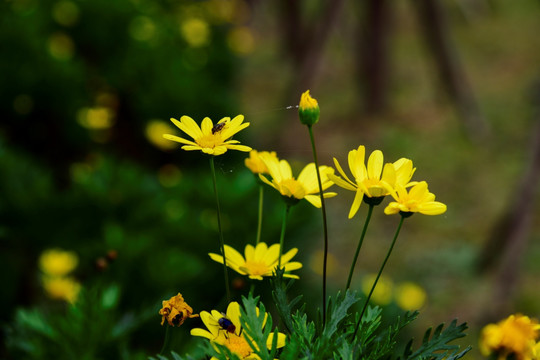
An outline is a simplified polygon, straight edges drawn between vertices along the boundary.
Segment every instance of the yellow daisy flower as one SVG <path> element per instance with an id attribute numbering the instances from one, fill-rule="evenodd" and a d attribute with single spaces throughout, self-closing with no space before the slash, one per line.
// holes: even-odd
<path id="1" fill-rule="evenodd" d="M 520 360 L 530 360 L 534 359 L 537 345 L 536 341 L 540 334 L 540 326 L 537 321 L 526 316 L 518 315 L 512 315 L 496 324 L 490 324 L 484 327 L 482 331 L 479 345 L 481 351 L 484 356 L 488 356 L 495 354 L 498 359 L 506 359 L 510 357 Z"/>
<path id="2" fill-rule="evenodd" d="M 207 329 L 196 328 L 191 330 L 191 335 L 203 337 L 209 339 L 211 342 L 226 346 L 231 352 L 235 354 L 241 359 L 257 360 L 261 358 L 254 353 L 253 349 L 249 345 L 246 333 L 242 331 L 240 320 L 240 305 L 236 302 L 231 302 L 228 307 L 226 315 L 214 309 L 210 312 L 202 311 L 200 314 L 202 320 Z M 285 347 L 286 335 L 282 333 L 278 333 L 277 348 Z M 271 332 L 267 340 L 267 347 L 271 349 L 274 335 Z M 265 320 L 262 326 L 264 327 L 266 322 L 267 314 L 265 314 Z M 217 358 L 213 357 L 212 360 Z"/>
<path id="3" fill-rule="evenodd" d="M 269 247 L 263 241 L 254 246 L 248 244 L 245 249 L 245 258 L 237 251 L 233 248 L 227 245 L 224 246 L 226 265 L 237 272 L 242 275 L 248 275 L 250 279 L 262 280 L 264 276 L 272 276 L 279 263 L 280 245 L 275 243 Z M 302 268 L 301 262 L 289 262 L 297 253 L 298 249 L 294 248 L 281 256 L 281 266 L 285 271 L 284 277 L 294 278 L 298 279 L 299 277 L 288 272 Z M 223 256 L 211 253 L 208 255 L 215 261 L 223 264 Z"/>
<path id="4" fill-rule="evenodd" d="M 192 318 L 200 316 L 198 315 L 192 315 L 193 310 L 184 300 L 180 292 L 174 296 L 167 300 L 162 301 L 162 307 L 159 311 L 159 313 L 162 317 L 161 325 L 163 325 L 166 319 L 170 326 L 178 326 L 182 325 L 186 318 Z"/>
<path id="5" fill-rule="evenodd" d="M 341 174 L 341 178 L 333 174 L 329 175 L 329 179 L 339 186 L 345 189 L 356 192 L 355 197 L 348 216 L 350 220 L 356 214 L 363 200 L 377 206 L 387 194 L 388 196 L 397 184 L 407 187 L 413 184 L 409 182 L 416 169 L 414 168 L 411 160 L 402 158 L 394 163 L 390 163 L 384 164 L 384 156 L 380 150 L 376 150 L 372 152 L 368 159 L 367 168 L 365 164 L 365 146 L 359 146 L 358 149 L 351 150 L 348 155 L 348 160 L 349 168 L 354 178 L 354 182 L 347 176 L 336 158 L 333 159 L 337 170 Z M 370 199 L 365 199 L 364 195 Z"/>
<path id="6" fill-rule="evenodd" d="M 42 272 L 50 276 L 62 276 L 66 275 L 71 272 L 77 267 L 78 263 L 78 257 L 75 253 L 71 251 L 67 251 L 56 249 L 50 249 L 43 252 L 40 256 L 39 261 L 39 265 Z"/>
<path id="7" fill-rule="evenodd" d="M 435 195 L 428 191 L 428 184 L 424 181 L 422 181 L 413 186 L 409 191 L 403 186 L 397 184 L 396 189 L 391 195 L 396 200 L 392 202 L 384 209 L 385 214 L 390 215 L 400 213 L 409 213 L 411 214 L 417 212 L 427 215 L 438 215 L 444 213 L 448 207 L 445 204 L 435 201 Z"/>
<path id="8" fill-rule="evenodd" d="M 259 174 L 260 179 L 267 184 L 279 191 L 281 195 L 295 203 L 304 198 L 314 206 L 320 208 L 321 204 L 315 163 L 311 163 L 304 167 L 296 180 L 293 176 L 291 168 L 289 164 L 286 160 L 280 160 L 276 157 L 266 156 L 260 155 L 261 159 L 268 168 L 268 172 L 272 178 L 272 182 L 264 176 Z M 334 172 L 333 168 L 326 166 L 319 166 L 323 191 L 329 188 L 333 183 L 328 176 Z M 337 195 L 335 192 L 322 193 L 325 198 L 333 197 Z"/>
<path id="9" fill-rule="evenodd" d="M 44 276 L 42 280 L 43 282 L 43 286 L 47 294 L 50 298 L 60 300 L 64 300 L 68 302 L 73 304 L 76 300 L 81 289 L 80 283 L 70 277 L 54 277 Z"/>
<path id="10" fill-rule="evenodd" d="M 255 174 L 268 174 L 268 168 L 262 160 L 260 155 L 265 156 L 273 157 L 277 158 L 276 152 L 271 152 L 265 151 L 259 152 L 255 150 L 251 150 L 249 154 L 249 158 L 245 158 L 245 164 L 247 168 Z"/>
<path id="11" fill-rule="evenodd" d="M 193 141 L 182 138 L 174 135 L 164 134 L 163 138 L 184 144 L 181 148 L 187 151 L 199 150 L 207 154 L 216 156 L 224 153 L 228 150 L 235 150 L 247 152 L 251 150 L 250 146 L 240 145 L 238 140 L 230 140 L 232 136 L 250 125 L 247 123 L 243 123 L 244 115 L 239 115 L 231 120 L 229 117 L 224 118 L 214 125 L 211 119 L 207 117 L 203 119 L 200 127 L 193 119 L 187 116 L 182 116 L 179 121 L 173 118 L 170 119 L 178 128 L 191 137 Z"/>

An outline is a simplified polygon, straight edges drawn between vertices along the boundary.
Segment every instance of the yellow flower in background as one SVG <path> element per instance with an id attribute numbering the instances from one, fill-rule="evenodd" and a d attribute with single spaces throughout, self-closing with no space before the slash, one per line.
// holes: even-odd
<path id="1" fill-rule="evenodd" d="M 163 325 L 166 320 L 170 326 L 178 326 L 182 325 L 187 318 L 192 318 L 200 316 L 198 315 L 192 315 L 193 310 L 184 300 L 181 294 L 179 292 L 177 295 L 172 297 L 168 300 L 164 300 L 162 303 L 162 307 L 159 311 L 159 313 L 162 317 L 161 325 Z"/>
<path id="2" fill-rule="evenodd" d="M 224 118 L 214 125 L 211 119 L 207 117 L 203 119 L 200 127 L 193 119 L 187 116 L 182 116 L 180 121 L 173 118 L 170 119 L 178 128 L 191 137 L 193 141 L 182 138 L 174 135 L 164 134 L 163 138 L 184 144 L 181 148 L 187 151 L 199 150 L 207 154 L 216 156 L 224 153 L 228 150 L 235 150 L 247 152 L 252 150 L 249 146 L 239 145 L 240 142 L 236 140 L 230 140 L 230 138 L 240 131 L 249 126 L 249 123 L 243 123 L 244 115 L 239 115 L 231 120 L 229 117 Z"/>
<path id="3" fill-rule="evenodd" d="M 58 249 L 50 249 L 45 251 L 40 255 L 39 262 L 39 266 L 42 272 L 47 275 L 52 276 L 58 277 L 67 275 L 71 272 L 77 267 L 78 263 L 78 257 L 75 252 L 70 251 L 66 251 Z"/>
<path id="4" fill-rule="evenodd" d="M 249 276 L 252 279 L 261 280 L 265 277 L 273 276 L 273 273 L 278 266 L 279 260 L 280 248 L 280 244 L 274 244 L 269 247 L 263 241 L 254 246 L 248 244 L 245 249 L 245 258 L 237 251 L 233 248 L 227 245 L 224 246 L 226 265 L 240 274 Z M 302 268 L 301 262 L 289 262 L 297 253 L 299 249 L 293 248 L 281 256 L 281 266 L 285 271 L 284 277 L 294 278 L 299 279 L 297 275 L 290 274 L 289 272 Z M 223 256 L 211 253 L 208 255 L 215 261 L 223 264 Z"/>
<path id="5" fill-rule="evenodd" d="M 315 124 L 319 121 L 320 113 L 320 109 L 317 100 L 310 96 L 310 91 L 308 90 L 302 94 L 299 105 L 299 117 L 302 124 L 306 125 L 311 126 Z"/>
<path id="6" fill-rule="evenodd" d="M 394 186 L 399 185 L 406 187 L 414 184 L 409 182 L 415 170 L 410 159 L 401 158 L 394 163 L 390 163 L 384 164 L 384 158 L 383 154 L 379 149 L 372 152 L 368 159 L 367 167 L 365 163 L 365 147 L 361 145 L 356 149 L 350 151 L 348 155 L 348 162 L 350 171 L 353 175 L 354 181 L 350 179 L 343 170 L 337 159 L 334 158 L 335 165 L 341 177 L 332 174 L 329 177 L 335 184 L 345 189 L 356 192 L 355 197 L 348 216 L 350 220 L 356 214 L 363 200 L 366 201 L 372 201 L 373 205 L 377 205 L 382 201 L 383 197 L 390 194 L 393 190 Z M 374 200 L 368 200 L 364 198 L 366 196 Z"/>
<path id="7" fill-rule="evenodd" d="M 241 359 L 249 359 L 256 360 L 261 358 L 254 353 L 246 338 L 246 333 L 242 331 L 240 319 L 241 316 L 239 303 L 235 302 L 231 302 L 227 308 L 226 315 L 216 310 L 210 312 L 202 311 L 200 314 L 202 320 L 207 329 L 196 328 L 191 330 L 191 335 L 203 337 L 209 339 L 211 342 L 226 346 L 231 352 L 235 354 Z M 277 348 L 285 347 L 286 335 L 282 333 L 278 333 L 277 344 Z M 267 347 L 271 350 L 274 334 L 272 331 L 267 340 Z M 265 327 L 267 315 L 266 313 L 262 327 Z M 212 359 L 216 359 L 214 356 Z"/>
<path id="8" fill-rule="evenodd" d="M 180 27 L 180 31 L 183 37 L 188 44 L 193 47 L 199 47 L 204 46 L 209 44 L 210 40 L 211 31 L 210 26 L 206 21 L 199 18 L 191 18 L 182 22 Z"/>
<path id="9" fill-rule="evenodd" d="M 265 151 L 259 152 L 255 150 L 251 150 L 249 154 L 249 158 L 245 158 L 245 166 L 251 171 L 255 174 L 268 174 L 268 169 L 264 162 L 262 161 L 261 156 L 275 157 L 277 161 L 277 157 L 276 152 L 272 151 L 272 152 Z"/>
<path id="10" fill-rule="evenodd" d="M 381 276 L 378 281 L 377 285 L 375 288 L 371 297 L 371 300 L 377 304 L 382 306 L 390 304 L 392 300 L 393 286 L 392 280 L 385 276 Z M 376 274 L 370 274 L 372 275 L 365 276 L 362 280 L 361 286 L 364 293 L 368 295 L 371 289 L 376 278 Z"/>
<path id="11" fill-rule="evenodd" d="M 406 310 L 417 310 L 421 308 L 424 304 L 426 300 L 427 295 L 424 289 L 418 285 L 414 283 L 410 282 L 404 282 L 396 287 L 395 292 L 395 302 L 401 309 Z"/>
<path id="12" fill-rule="evenodd" d="M 519 314 L 512 315 L 496 324 L 490 324 L 484 327 L 482 331 L 479 343 L 480 350 L 484 356 L 489 356 L 494 355 L 499 359 L 506 359 L 510 357 L 519 360 L 531 360 L 535 358 L 538 345 L 536 341 L 540 334 L 540 326 L 536 320 Z"/>
<path id="13" fill-rule="evenodd" d="M 80 291 L 81 287 L 80 283 L 70 277 L 56 277 L 44 276 L 42 279 L 44 288 L 48 296 L 54 299 L 68 301 L 70 304 L 75 302 Z"/>
<path id="14" fill-rule="evenodd" d="M 438 215 L 444 213 L 447 208 L 445 204 L 435 201 L 435 195 L 429 192 L 427 183 L 422 181 L 413 186 L 409 191 L 400 185 L 396 186 L 396 191 L 392 193 L 392 196 L 395 200 L 388 205 L 384 210 L 385 214 L 390 215 L 400 213 L 411 214 L 417 212 L 427 215 Z"/>
<path id="15" fill-rule="evenodd" d="M 295 203 L 304 198 L 314 206 L 320 208 L 321 204 L 315 163 L 311 163 L 304 167 L 296 180 L 293 176 L 291 168 L 289 164 L 286 160 L 280 160 L 276 157 L 261 155 L 260 157 L 267 167 L 272 180 L 268 180 L 265 176 L 259 175 L 262 181 L 279 191 L 281 195 Z M 329 174 L 333 174 L 334 169 L 326 166 L 319 166 L 323 191 L 329 188 L 333 183 L 329 178 Z M 322 193 L 325 198 L 329 198 L 337 195 L 335 192 Z"/>

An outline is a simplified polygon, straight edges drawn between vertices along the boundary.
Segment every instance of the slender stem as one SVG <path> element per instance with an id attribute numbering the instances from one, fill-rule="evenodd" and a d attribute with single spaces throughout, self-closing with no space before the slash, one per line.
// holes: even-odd
<path id="1" fill-rule="evenodd" d="M 352 279 L 353 274 L 355 267 L 364 238 L 371 218 L 374 206 L 375 205 L 369 204 L 369 207 L 367 215 L 359 241 L 350 270 L 347 282 L 346 289 L 349 289 Z"/>
<path id="2" fill-rule="evenodd" d="M 252 280 L 251 283 L 249 293 L 250 294 L 254 296 L 255 285 L 255 281 Z"/>
<path id="3" fill-rule="evenodd" d="M 259 187 L 259 194 L 258 215 L 258 223 L 257 227 L 256 244 L 257 245 L 260 241 L 262 229 L 263 208 L 264 194 L 264 189 L 262 184 L 260 184 Z"/>
<path id="4" fill-rule="evenodd" d="M 216 175 L 214 161 L 214 157 L 210 155 L 210 164 L 213 181 L 215 198 L 216 198 L 217 214 L 220 244 L 220 249 L 223 259 L 224 274 L 227 300 L 230 303 L 231 299 L 229 284 L 228 273 L 225 254 L 223 234 L 222 230 L 221 219 L 220 207 L 219 200 L 217 185 Z"/>
<path id="5" fill-rule="evenodd" d="M 325 204 L 322 185 L 317 156 L 315 141 L 313 134 L 312 126 L 308 126 L 309 133 L 311 142 L 313 155 L 316 168 L 317 177 L 321 202 L 321 206 L 323 221 L 324 243 L 323 271 L 322 295 L 322 299 L 323 329 L 326 322 L 326 290 L 327 270 L 328 248 L 328 240 L 327 221 Z"/>
<path id="6" fill-rule="evenodd" d="M 163 356 L 168 349 L 170 344 L 171 334 L 170 325 L 166 324 L 166 329 L 164 342 L 162 348 L 160 352 L 161 356 L 162 354 Z"/>
<path id="7" fill-rule="evenodd" d="M 284 242 L 285 233 L 287 220 L 288 214 L 290 210 L 290 205 L 286 204 L 286 205 L 283 217 L 280 238 L 279 256 L 278 259 L 278 268 L 281 269 L 281 260 Z"/>
<path id="8" fill-rule="evenodd" d="M 385 266 L 389 258 L 395 244 L 405 218 L 406 217 L 402 215 L 397 229 L 390 247 L 374 282 L 370 291 L 366 299 L 355 329 L 355 331 L 352 337 L 354 339 L 356 335 L 364 313 L 367 308 L 368 304 L 380 277 Z"/>

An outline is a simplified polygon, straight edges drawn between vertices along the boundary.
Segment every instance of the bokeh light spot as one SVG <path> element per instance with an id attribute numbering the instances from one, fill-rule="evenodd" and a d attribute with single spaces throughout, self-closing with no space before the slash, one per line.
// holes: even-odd
<path id="1" fill-rule="evenodd" d="M 406 282 L 399 285 L 396 289 L 395 300 L 398 306 L 404 310 L 410 310 L 408 311 L 416 310 L 420 309 L 424 304 L 426 300 L 427 296 L 425 290 L 417 284 L 410 282 Z"/>
<path id="2" fill-rule="evenodd" d="M 102 129 L 107 129 L 111 127 L 114 123 L 114 115 L 113 111 L 109 108 L 105 107 L 96 107 L 90 108 L 86 107 L 79 110 L 77 116 L 77 120 L 80 125 L 86 128 L 91 129 L 97 130 Z"/>
<path id="3" fill-rule="evenodd" d="M 209 24 L 205 21 L 201 19 L 197 18 L 189 18 L 191 19 L 184 20 L 180 26 L 180 30 L 181 34 L 185 40 L 190 46 L 195 47 L 199 47 L 207 45 L 210 41 L 210 29 Z"/>
<path id="4" fill-rule="evenodd" d="M 175 128 L 168 123 L 164 121 L 158 119 L 154 119 L 149 121 L 147 125 L 146 124 L 145 135 L 149 142 L 158 148 L 165 151 L 175 149 L 180 145 L 173 141 L 165 139 L 163 136 L 165 134 L 175 134 L 176 132 Z"/>
<path id="5" fill-rule="evenodd" d="M 156 35 L 156 31 L 157 29 L 155 23 L 149 17 L 143 16 L 140 16 L 133 18 L 129 25 L 129 33 L 134 40 L 141 41 L 149 41 L 153 39 Z"/>
<path id="6" fill-rule="evenodd" d="M 377 285 L 374 290 L 371 299 L 373 302 L 379 305 L 388 305 L 392 301 L 393 283 L 389 278 L 382 275 L 379 279 Z M 376 278 L 376 274 L 365 276 L 362 280 L 362 291 L 367 295 L 370 291 L 373 284 Z"/>
<path id="7" fill-rule="evenodd" d="M 65 0 L 64 1 L 60 1 L 53 5 L 52 12 L 52 16 L 55 21 L 61 25 L 66 26 L 71 26 L 75 25 L 78 21 L 79 17 L 79 8 L 74 2 Z"/>
<path id="8" fill-rule="evenodd" d="M 227 43 L 230 49 L 234 52 L 239 55 L 247 55 L 253 52 L 255 47 L 255 38 L 252 31 L 249 27 L 241 26 L 233 29 L 228 33 L 227 38 Z"/>
<path id="9" fill-rule="evenodd" d="M 180 169 L 176 165 L 170 164 L 166 164 L 159 169 L 158 175 L 158 179 L 161 185 L 165 187 L 173 187 L 179 184 L 182 176 Z"/>
<path id="10" fill-rule="evenodd" d="M 48 51 L 52 57 L 58 60 L 64 61 L 69 60 L 73 57 L 74 51 L 74 44 L 71 38 L 66 34 L 61 32 L 57 32 L 49 36 L 48 43 Z"/>
<path id="11" fill-rule="evenodd" d="M 14 99 L 13 104 L 13 108 L 15 112 L 21 115 L 26 115 L 30 113 L 33 109 L 34 107 L 34 102 L 32 98 L 28 95 L 24 94 L 20 94 Z"/>

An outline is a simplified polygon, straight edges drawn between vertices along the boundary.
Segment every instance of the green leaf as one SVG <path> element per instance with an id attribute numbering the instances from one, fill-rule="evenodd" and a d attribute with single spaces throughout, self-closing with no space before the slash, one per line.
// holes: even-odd
<path id="1" fill-rule="evenodd" d="M 447 328 L 443 330 L 444 324 L 439 325 L 431 335 L 432 328 L 427 329 L 424 335 L 420 348 L 412 354 L 411 351 L 411 345 L 409 345 L 405 348 L 404 359 L 412 360 L 415 359 L 432 359 L 436 360 L 449 359 L 458 359 L 464 356 L 472 347 L 468 347 L 460 352 L 458 352 L 460 348 L 458 345 L 449 345 L 449 343 L 467 335 L 463 332 L 468 328 L 466 322 L 458 326 L 457 324 L 457 320 L 454 320 Z"/>

